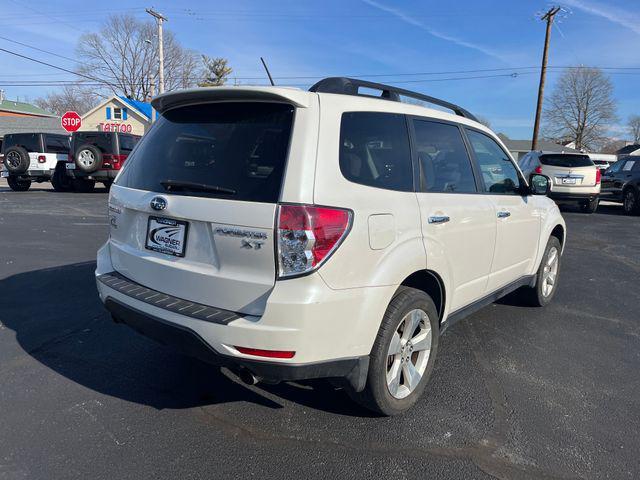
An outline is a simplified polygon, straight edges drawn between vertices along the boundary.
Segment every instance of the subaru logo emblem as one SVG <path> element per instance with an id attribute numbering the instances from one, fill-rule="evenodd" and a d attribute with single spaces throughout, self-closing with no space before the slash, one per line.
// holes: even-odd
<path id="1" fill-rule="evenodd" d="M 150 204 L 151 208 L 158 211 L 164 210 L 167 206 L 167 200 L 161 197 L 155 197 L 151 200 Z"/>

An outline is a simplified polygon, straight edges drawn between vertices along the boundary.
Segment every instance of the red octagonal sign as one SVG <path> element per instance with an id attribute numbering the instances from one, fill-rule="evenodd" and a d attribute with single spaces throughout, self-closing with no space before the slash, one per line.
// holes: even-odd
<path id="1" fill-rule="evenodd" d="M 81 126 L 81 118 L 76 111 L 67 111 L 61 118 L 61 124 L 64 129 L 69 132 L 74 132 L 78 130 Z"/>

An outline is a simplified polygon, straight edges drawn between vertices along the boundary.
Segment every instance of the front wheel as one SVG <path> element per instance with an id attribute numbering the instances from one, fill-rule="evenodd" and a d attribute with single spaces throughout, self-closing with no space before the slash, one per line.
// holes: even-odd
<path id="1" fill-rule="evenodd" d="M 385 313 L 371 353 L 366 386 L 362 393 L 351 392 L 352 397 L 365 407 L 377 413 L 388 416 L 403 413 L 416 403 L 424 390 L 433 369 L 438 345 L 439 333 L 439 319 L 435 305 L 431 298 L 424 292 L 413 288 L 401 287 L 390 303 Z"/>
<path id="2" fill-rule="evenodd" d="M 15 176 L 8 176 L 7 180 L 9 187 L 14 191 L 23 192 L 29 190 L 31 184 L 31 180 L 22 180 Z"/>
<path id="3" fill-rule="evenodd" d="M 71 178 L 67 176 L 65 167 L 63 164 L 59 164 L 56 168 L 50 180 L 53 187 L 54 191 L 59 192 L 68 192 L 72 190 L 73 186 Z"/>
<path id="4" fill-rule="evenodd" d="M 557 237 L 553 236 L 549 238 L 540 266 L 536 275 L 535 287 L 526 287 L 523 291 L 526 303 L 532 306 L 545 306 L 550 303 L 556 292 L 559 278 L 561 258 L 561 247 L 560 242 Z"/>

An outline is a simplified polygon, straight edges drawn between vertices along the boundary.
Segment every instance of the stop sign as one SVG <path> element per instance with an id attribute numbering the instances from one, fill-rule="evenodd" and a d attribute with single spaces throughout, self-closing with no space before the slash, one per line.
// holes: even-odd
<path id="1" fill-rule="evenodd" d="M 61 118 L 61 124 L 64 129 L 69 132 L 74 132 L 78 130 L 81 126 L 81 118 L 76 111 L 67 111 Z"/>

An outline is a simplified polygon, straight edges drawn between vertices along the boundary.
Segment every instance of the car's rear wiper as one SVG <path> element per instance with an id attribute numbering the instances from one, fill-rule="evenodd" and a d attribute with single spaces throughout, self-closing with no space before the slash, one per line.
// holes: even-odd
<path id="1" fill-rule="evenodd" d="M 230 188 L 214 185 L 210 185 L 196 182 L 167 180 L 159 183 L 168 191 L 196 191 L 218 193 L 233 195 L 237 193 L 236 190 Z"/>

